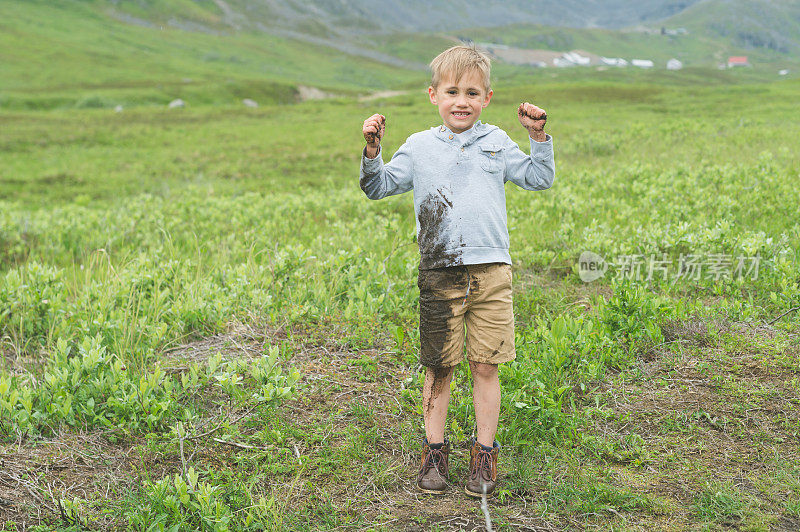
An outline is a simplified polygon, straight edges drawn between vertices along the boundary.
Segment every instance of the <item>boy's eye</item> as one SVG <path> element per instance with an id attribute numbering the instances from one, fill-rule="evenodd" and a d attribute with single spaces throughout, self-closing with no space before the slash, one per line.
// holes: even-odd
<path id="1" fill-rule="evenodd" d="M 454 90 L 448 90 L 447 93 L 450 94 L 456 94 L 456 91 Z"/>
<path id="2" fill-rule="evenodd" d="M 468 95 L 473 96 L 478 96 L 478 93 L 474 91 L 472 91 L 468 93 L 470 94 Z"/>

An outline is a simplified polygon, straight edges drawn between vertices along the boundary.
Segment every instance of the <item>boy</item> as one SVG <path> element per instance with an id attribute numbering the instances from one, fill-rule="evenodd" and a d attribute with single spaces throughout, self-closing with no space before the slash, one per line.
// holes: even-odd
<path id="1" fill-rule="evenodd" d="M 380 155 L 380 142 L 385 132 L 385 117 L 377 113 L 365 120 L 362 130 L 367 143 L 362 155 L 359 186 L 373 200 L 413 190 L 421 261 L 419 265 L 421 364 L 427 368 L 423 392 L 423 415 L 426 435 L 422 451 L 422 464 L 416 482 L 421 491 L 441 495 L 447 488 L 449 445 L 444 433 L 453 370 L 463 359 L 465 324 L 467 354 L 473 379 L 473 394 L 478 438 L 472 438 L 470 468 L 464 491 L 474 497 L 492 493 L 496 483 L 499 446 L 495 439 L 500 407 L 498 364 L 515 359 L 510 257 L 503 183 L 510 181 L 527 190 L 545 190 L 553 184 L 555 169 L 551 136 L 544 134 L 546 111 L 526 102 L 518 107 L 518 119 L 530 134 L 531 156 L 526 155 L 500 128 L 479 122 L 480 113 L 491 101 L 490 59 L 474 48 L 454 45 L 431 61 L 432 81 L 428 91 L 431 103 L 437 107 L 444 125 L 411 135 L 385 166 Z"/>

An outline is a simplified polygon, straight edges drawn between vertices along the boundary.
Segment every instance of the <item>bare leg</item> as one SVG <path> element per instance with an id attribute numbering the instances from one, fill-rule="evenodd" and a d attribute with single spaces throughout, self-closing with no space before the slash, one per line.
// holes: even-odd
<path id="1" fill-rule="evenodd" d="M 426 375 L 423 390 L 423 414 L 427 440 L 431 443 L 443 443 L 446 419 L 450 396 L 450 382 L 456 366 L 447 368 L 426 368 Z"/>
<path id="2" fill-rule="evenodd" d="M 470 367 L 473 379 L 473 397 L 477 428 L 477 439 L 479 443 L 489 447 L 493 446 L 498 424 L 501 394 L 498 365 L 474 362 L 470 361 Z"/>

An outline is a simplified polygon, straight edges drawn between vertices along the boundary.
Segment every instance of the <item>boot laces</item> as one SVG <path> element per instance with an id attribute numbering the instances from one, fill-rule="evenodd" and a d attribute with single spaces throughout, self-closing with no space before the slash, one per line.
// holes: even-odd
<path id="1" fill-rule="evenodd" d="M 474 478 L 479 476 L 486 480 L 491 480 L 492 476 L 492 456 L 490 451 L 480 450 L 476 458 L 476 466 L 473 474 Z"/>
<path id="2" fill-rule="evenodd" d="M 423 475 L 429 470 L 434 467 L 438 470 L 440 470 L 439 464 L 442 464 L 442 473 L 446 474 L 446 471 L 443 471 L 446 467 L 445 456 L 441 449 L 429 449 L 429 451 L 422 466 Z"/>

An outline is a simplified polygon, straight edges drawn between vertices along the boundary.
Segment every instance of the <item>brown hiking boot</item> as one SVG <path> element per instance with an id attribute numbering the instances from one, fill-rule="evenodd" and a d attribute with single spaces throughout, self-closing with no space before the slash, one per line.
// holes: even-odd
<path id="1" fill-rule="evenodd" d="M 470 451 L 471 458 L 469 472 L 465 487 L 465 494 L 475 497 L 481 497 L 484 491 L 484 485 L 486 494 L 489 495 L 494 491 L 497 477 L 497 463 L 499 452 L 499 444 L 494 441 L 494 448 L 490 451 L 484 450 L 482 446 L 477 440 L 473 439 Z"/>
<path id="2" fill-rule="evenodd" d="M 446 438 L 440 449 L 431 448 L 426 437 L 423 442 L 422 459 L 422 464 L 417 479 L 417 485 L 420 490 L 426 493 L 435 494 L 443 494 L 447 487 L 448 465 L 448 456 L 450 452 L 450 445 Z"/>

